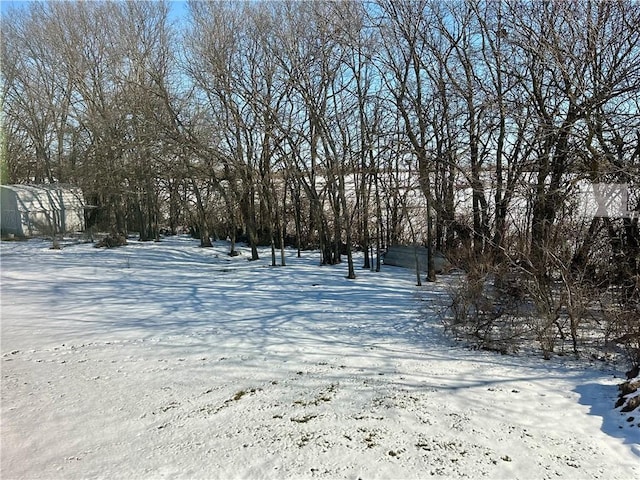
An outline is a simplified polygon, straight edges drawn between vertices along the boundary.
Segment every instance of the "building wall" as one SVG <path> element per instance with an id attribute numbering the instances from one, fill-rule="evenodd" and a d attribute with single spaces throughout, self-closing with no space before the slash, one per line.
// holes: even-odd
<path id="1" fill-rule="evenodd" d="M 1 230 L 3 235 L 12 234 L 19 236 L 28 236 L 48 235 L 80 231 L 84 230 L 84 201 L 80 190 L 50 185 L 2 185 L 1 190 Z"/>

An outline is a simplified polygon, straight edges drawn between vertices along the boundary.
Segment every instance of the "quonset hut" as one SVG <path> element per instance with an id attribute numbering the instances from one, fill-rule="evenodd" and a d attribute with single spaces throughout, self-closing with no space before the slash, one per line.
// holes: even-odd
<path id="1" fill-rule="evenodd" d="M 84 216 L 85 206 L 83 196 L 80 189 L 55 185 L 0 185 L 1 228 L 1 235 L 13 235 L 21 237 L 28 237 L 42 235 L 49 235 L 80 231 L 84 230 Z"/>

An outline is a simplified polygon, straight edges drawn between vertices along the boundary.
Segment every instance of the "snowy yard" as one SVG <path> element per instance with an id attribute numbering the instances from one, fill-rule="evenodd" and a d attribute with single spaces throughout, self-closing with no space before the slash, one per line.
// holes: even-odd
<path id="1" fill-rule="evenodd" d="M 623 374 L 602 365 L 583 366 L 570 360 L 515 357 L 469 350 L 442 337 L 437 316 L 446 300 L 448 277 L 417 289 L 412 271 L 386 266 L 381 273 L 358 271 L 358 280 L 345 280 L 346 266 L 318 267 L 318 253 L 307 253 L 299 260 L 291 250 L 285 267 L 271 268 L 266 250 L 259 262 L 247 262 L 247 254 L 231 259 L 223 242 L 207 250 L 185 236 L 154 243 L 137 243 L 107 251 L 88 244 L 67 245 L 61 250 L 49 250 L 50 243 L 38 240 L 1 243 L 1 478 L 127 478 L 250 479 L 269 478 L 382 479 L 466 478 L 640 478 L 640 417 L 631 422 L 612 409 Z"/>

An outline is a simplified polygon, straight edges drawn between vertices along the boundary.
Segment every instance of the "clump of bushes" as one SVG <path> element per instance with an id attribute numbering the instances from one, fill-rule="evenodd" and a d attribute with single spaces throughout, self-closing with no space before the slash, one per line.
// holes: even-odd
<path id="1" fill-rule="evenodd" d="M 99 241 L 95 244 L 95 248 L 112 248 L 127 245 L 127 240 L 125 234 L 114 234 L 112 235 L 108 235 Z"/>
<path id="2" fill-rule="evenodd" d="M 597 283 L 583 275 L 578 275 L 565 265 L 559 265 L 546 275 L 538 275 L 528 262 L 513 262 L 506 265 L 493 265 L 489 262 L 472 264 L 452 294 L 451 313 L 445 321 L 445 327 L 458 338 L 477 348 L 512 353 L 534 347 L 547 359 L 554 355 L 572 354 L 576 357 L 601 359 L 618 357 L 633 366 L 640 365 L 640 305 L 635 296 L 623 295 L 619 286 L 611 282 L 604 284 Z"/>

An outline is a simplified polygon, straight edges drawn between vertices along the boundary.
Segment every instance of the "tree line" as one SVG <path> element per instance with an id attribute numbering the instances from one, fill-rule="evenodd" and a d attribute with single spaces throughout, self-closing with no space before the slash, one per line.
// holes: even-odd
<path id="1" fill-rule="evenodd" d="M 560 317 L 583 315 L 570 309 L 588 309 L 588 296 L 616 293 L 615 305 L 637 325 L 640 269 L 639 197 L 640 163 L 640 9 L 634 0 L 569 1 L 376 0 L 296 2 L 189 1 L 180 19 L 170 1 L 38 2 L 2 12 L 2 182 L 7 183 L 69 183 L 80 187 L 93 209 L 91 222 L 104 231 L 138 232 L 141 240 L 157 239 L 162 226 L 174 231 L 186 223 L 207 247 L 216 236 L 235 239 L 245 238 L 257 259 L 257 245 L 271 244 L 273 265 L 277 250 L 287 244 L 321 249 L 324 264 L 335 264 L 347 257 L 348 277 L 355 278 L 353 247 L 364 250 L 364 268 L 373 261 L 369 253 L 395 243 L 418 243 L 443 252 L 470 273 L 465 299 L 477 298 L 489 279 L 504 304 L 525 292 L 549 318 L 549 330 L 565 332 L 557 324 Z M 629 194 L 625 214 L 585 217 L 577 214 L 584 184 L 623 184 Z M 461 302 L 465 318 L 474 317 L 475 336 L 489 335 L 499 314 L 472 301 Z M 436 279 L 432 263 L 426 278 Z"/>

